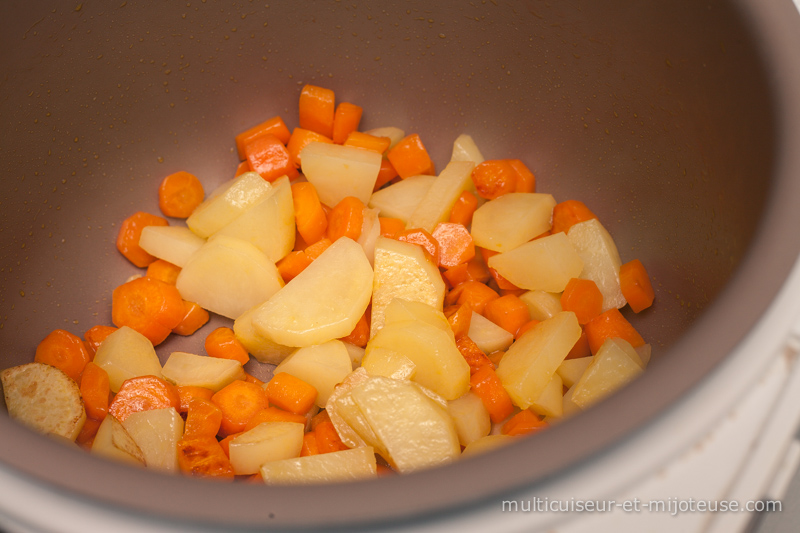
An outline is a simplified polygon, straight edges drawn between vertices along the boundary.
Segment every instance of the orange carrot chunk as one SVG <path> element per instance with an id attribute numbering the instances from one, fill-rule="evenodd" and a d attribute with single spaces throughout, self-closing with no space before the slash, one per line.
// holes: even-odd
<path id="1" fill-rule="evenodd" d="M 343 144 L 346 146 L 350 146 L 364 149 L 376 152 L 382 154 L 388 149 L 391 143 L 391 139 L 388 137 L 380 137 L 357 131 L 352 131 L 347 137 Z"/>
<path id="2" fill-rule="evenodd" d="M 468 281 L 457 286 L 448 296 L 449 298 L 454 292 L 457 299 L 454 301 L 460 305 L 465 304 L 469 305 L 473 310 L 479 314 L 483 314 L 486 304 L 490 301 L 500 297 L 498 293 L 486 285 L 478 281 Z"/>
<path id="3" fill-rule="evenodd" d="M 88 416 L 79 434 L 76 438 L 75 442 L 82 448 L 89 450 L 91 449 L 94 439 L 102 421 L 89 417 Z"/>
<path id="4" fill-rule="evenodd" d="M 273 377 L 267 384 L 267 392 L 270 403 L 280 408 L 296 414 L 305 415 L 313 406 L 317 396 L 317 391 L 313 386 L 298 378 L 290 374 L 284 372 L 280 372 Z"/>
<path id="5" fill-rule="evenodd" d="M 536 182 L 534 174 L 529 169 L 520 159 L 511 159 L 507 161 L 516 172 L 516 181 L 515 192 L 526 192 L 530 193 L 535 192 L 536 186 Z"/>
<path id="6" fill-rule="evenodd" d="M 512 436 L 516 436 L 527 435 L 541 430 L 547 427 L 547 423 L 540 419 L 538 415 L 527 409 L 519 412 L 506 422 L 501 429 L 501 434 Z"/>
<path id="7" fill-rule="evenodd" d="M 345 197 L 332 209 L 328 217 L 327 236 L 330 241 L 334 242 L 341 237 L 348 237 L 356 241 L 360 236 L 363 223 L 363 216 L 364 204 L 357 197 Z"/>
<path id="8" fill-rule="evenodd" d="M 241 380 L 236 380 L 227 385 L 213 395 L 211 400 L 222 412 L 222 420 L 220 428 L 220 435 L 224 436 L 243 431 L 251 418 L 259 411 L 268 407 L 268 401 L 267 394 L 261 386 Z"/>
<path id="9" fill-rule="evenodd" d="M 463 224 L 450 222 L 438 223 L 431 235 L 438 242 L 439 256 L 438 266 L 446 268 L 452 267 L 458 264 L 465 263 L 472 259 L 475 255 L 475 248 L 471 234 L 469 232 Z"/>
<path id="10" fill-rule="evenodd" d="M 514 335 L 514 339 L 518 339 L 527 332 L 531 330 L 541 321 L 533 319 L 535 320 L 530 320 L 519 327 Z"/>
<path id="11" fill-rule="evenodd" d="M 243 160 L 245 161 L 242 161 L 238 164 L 233 177 L 237 177 L 243 174 L 243 173 L 253 171 L 250 167 L 249 163 L 247 160 Z"/>
<path id="12" fill-rule="evenodd" d="M 373 190 L 375 192 L 398 176 L 398 174 L 395 168 L 387 158 L 383 158 Z"/>
<path id="13" fill-rule="evenodd" d="M 380 230 L 381 236 L 385 237 L 394 238 L 401 232 L 405 230 L 405 223 L 401 219 L 384 217 L 379 217 Z"/>
<path id="14" fill-rule="evenodd" d="M 508 394 L 497 376 L 493 364 L 488 364 L 480 367 L 470 378 L 471 389 L 476 395 L 480 397 L 490 416 L 493 423 L 498 423 L 504 420 L 513 412 L 514 408 L 513 404 Z"/>
<path id="15" fill-rule="evenodd" d="M 303 87 L 299 99 L 299 127 L 316 132 L 329 138 L 332 138 L 333 134 L 335 111 L 335 96 L 334 91 L 309 84 Z"/>
<path id="16" fill-rule="evenodd" d="M 302 272 L 305 268 L 311 264 L 312 260 L 303 250 L 299 251 L 292 251 L 279 261 L 276 266 L 283 280 L 287 283 Z"/>
<path id="17" fill-rule="evenodd" d="M 231 359 L 239 362 L 243 365 L 249 361 L 250 357 L 246 349 L 236 337 L 234 331 L 228 327 L 219 327 L 214 330 L 206 337 L 204 345 L 206 351 L 209 356 L 225 359 Z"/>
<path id="18" fill-rule="evenodd" d="M 142 249 L 139 245 L 139 240 L 143 229 L 147 226 L 168 226 L 169 224 L 165 218 L 144 212 L 137 212 L 132 215 L 123 221 L 120 227 L 116 242 L 116 246 L 119 252 L 137 267 L 142 268 L 146 267 L 151 263 L 157 259 Z"/>
<path id="19" fill-rule="evenodd" d="M 578 223 L 597 218 L 597 216 L 582 202 L 575 200 L 568 200 L 555 205 L 553 211 L 553 223 L 551 231 L 553 235 L 560 232 L 568 232 L 570 227 Z"/>
<path id="20" fill-rule="evenodd" d="M 333 423 L 329 421 L 320 422 L 315 428 L 314 433 L 316 434 L 317 448 L 320 454 L 335 452 L 350 449 L 342 441 Z"/>
<path id="21" fill-rule="evenodd" d="M 578 324 L 584 325 L 602 312 L 603 304 L 603 296 L 596 284 L 593 280 L 576 278 L 572 278 L 567 284 L 560 298 L 561 305 L 563 310 L 574 312 L 578 320 Z"/>
<path id="22" fill-rule="evenodd" d="M 61 329 L 57 329 L 49 333 L 37 346 L 34 361 L 50 365 L 60 369 L 77 383 L 80 383 L 82 373 L 86 365 L 92 359 L 86 346 L 81 338 L 71 333 Z"/>
<path id="23" fill-rule="evenodd" d="M 181 270 L 181 268 L 171 263 L 161 259 L 157 259 L 157 260 L 148 265 L 145 276 L 158 279 L 172 285 L 176 284 L 178 275 Z"/>
<path id="24" fill-rule="evenodd" d="M 622 265 L 620 269 L 620 284 L 623 295 L 634 312 L 638 313 L 652 305 L 655 295 L 649 276 L 643 264 L 637 258 L 631 261 Z"/>
<path id="25" fill-rule="evenodd" d="M 301 128 L 294 128 L 286 148 L 295 167 L 299 167 L 301 163 L 300 154 L 303 148 L 312 142 L 321 142 L 330 144 L 334 142 L 330 138 L 315 132 Z"/>
<path id="26" fill-rule="evenodd" d="M 240 160 L 246 160 L 245 146 L 251 141 L 257 137 L 267 134 L 275 135 L 285 146 L 289 141 L 290 133 L 285 123 L 280 116 L 275 116 L 235 136 L 235 140 L 238 156 Z"/>
<path id="27" fill-rule="evenodd" d="M 303 457 L 315 455 L 320 454 L 317 444 L 316 434 L 313 430 L 304 434 L 303 440 L 303 444 L 301 450 L 300 456 Z"/>
<path id="28" fill-rule="evenodd" d="M 91 358 L 93 359 L 99 345 L 112 333 L 118 329 L 114 327 L 102 325 L 95 325 L 84 333 L 84 343 L 88 350 Z"/>
<path id="29" fill-rule="evenodd" d="M 97 420 L 103 420 L 107 414 L 109 409 L 109 400 L 111 391 L 107 372 L 101 367 L 90 361 L 84 369 L 80 384 L 80 389 L 86 412 L 88 417 Z"/>
<path id="30" fill-rule="evenodd" d="M 462 335 L 456 342 L 456 346 L 470 367 L 470 374 L 472 375 L 476 373 L 484 366 L 493 366 L 487 355 L 483 352 L 473 340 L 466 335 Z"/>
<path id="31" fill-rule="evenodd" d="M 264 422 L 292 422 L 305 424 L 307 420 L 305 415 L 297 414 L 273 406 L 269 406 L 255 413 L 245 426 L 244 431 L 249 430 Z"/>
<path id="32" fill-rule="evenodd" d="M 196 208 L 202 203 L 205 193 L 200 181 L 196 176 L 185 171 L 180 171 L 167 176 L 162 180 L 158 192 L 160 209 L 165 216 L 176 218 L 188 218 Z"/>
<path id="33" fill-rule="evenodd" d="M 362 348 L 366 347 L 370 334 L 369 322 L 366 311 L 358 320 L 352 332 L 347 336 L 340 339 L 341 340 Z"/>
<path id="34" fill-rule="evenodd" d="M 473 215 L 478 205 L 478 200 L 476 196 L 469 191 L 463 191 L 452 208 L 449 218 L 449 222 L 461 224 L 467 226 L 471 223 Z"/>
<path id="35" fill-rule="evenodd" d="M 453 332 L 456 340 L 467 335 L 471 324 L 472 309 L 467 305 L 452 305 L 444 308 L 444 313 Z"/>
<path id="36" fill-rule="evenodd" d="M 209 402 L 215 391 L 205 387 L 189 385 L 177 386 L 180 403 L 178 411 L 185 414 L 188 410 L 192 401 L 199 400 L 205 400 Z"/>
<path id="37" fill-rule="evenodd" d="M 480 196 L 487 199 L 494 199 L 505 194 L 515 191 L 517 182 L 517 174 L 514 168 L 507 160 L 487 160 L 475 166 L 472 173 L 472 179 L 475 185 L 477 191 Z"/>
<path id="38" fill-rule="evenodd" d="M 572 359 L 586 357 L 592 355 L 587 336 L 583 330 L 579 338 L 568 353 L 565 359 Z"/>
<path id="39" fill-rule="evenodd" d="M 328 223 L 327 218 L 320 201 L 315 186 L 308 182 L 293 183 L 291 187 L 295 214 L 296 228 L 302 237 L 305 243 L 312 244 L 325 236 Z"/>
<path id="40" fill-rule="evenodd" d="M 363 112 L 363 108 L 357 105 L 347 102 L 342 102 L 336 106 L 334 114 L 332 134 L 332 139 L 335 144 L 343 144 L 350 133 L 358 129 Z"/>
<path id="41" fill-rule="evenodd" d="M 525 324 L 530 321 L 530 314 L 527 305 L 517 296 L 512 294 L 508 294 L 487 302 L 484 308 L 484 316 L 513 335 Z"/>
<path id="42" fill-rule="evenodd" d="M 270 134 L 266 134 L 253 139 L 245 145 L 245 154 L 251 169 L 259 174 L 266 180 L 271 182 L 285 175 L 292 179 L 298 177 L 298 171 L 285 145 L 276 137 Z"/>
<path id="43" fill-rule="evenodd" d="M 635 348 L 645 344 L 644 340 L 636 330 L 618 309 L 612 308 L 589 321 L 584 327 L 591 353 L 596 354 L 604 341 L 610 338 L 620 338 L 627 341 Z"/>
<path id="44" fill-rule="evenodd" d="M 401 231 L 394 238 L 398 240 L 418 245 L 423 249 L 434 264 L 439 264 L 440 250 L 438 241 L 426 230 L 419 228 L 414 228 Z"/>
<path id="45" fill-rule="evenodd" d="M 430 175 L 435 173 L 434 165 L 429 155 L 418 134 L 411 134 L 402 139 L 393 147 L 387 152 L 387 157 L 399 175 L 402 179 L 421 174 L 428 174 Z"/>
<path id="46" fill-rule="evenodd" d="M 187 401 L 186 418 L 184 429 L 184 438 L 215 438 L 219 432 L 222 423 L 223 415 L 222 410 L 209 399 L 205 399 L 200 397 L 192 397 Z"/>
<path id="47" fill-rule="evenodd" d="M 203 437 L 199 438 L 182 438 L 178 443 L 177 449 L 179 470 L 186 474 L 199 477 L 209 477 L 220 479 L 234 480 L 235 476 L 231 463 L 217 439 L 213 437 Z"/>
<path id="48" fill-rule="evenodd" d="M 112 321 L 117 327 L 128 326 L 145 336 L 156 346 L 165 340 L 169 334 L 181 321 L 185 315 L 184 303 L 176 287 L 159 280 L 145 277 L 132 280 L 115 288 L 112 294 Z"/>
<path id="49" fill-rule="evenodd" d="M 179 335 L 188 336 L 194 333 L 209 321 L 210 317 L 209 313 L 199 305 L 193 302 L 184 301 L 185 314 L 181 321 L 172 331 Z"/>
<path id="50" fill-rule="evenodd" d="M 131 413 L 172 407 L 177 410 L 180 406 L 180 397 L 176 386 L 156 376 L 146 375 L 127 379 L 123 383 L 109 406 L 109 413 L 120 421 L 124 421 Z"/>

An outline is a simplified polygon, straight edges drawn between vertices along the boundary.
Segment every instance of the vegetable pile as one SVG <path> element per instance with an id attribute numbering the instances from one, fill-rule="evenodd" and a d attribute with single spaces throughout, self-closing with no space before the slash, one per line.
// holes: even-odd
<path id="1" fill-rule="evenodd" d="M 637 259 L 623 264 L 612 237 L 591 210 L 579 200 L 556 201 L 552 195 L 536 192 L 536 177 L 520 159 L 486 160 L 468 134 L 455 139 L 452 158 L 438 174 L 421 138 L 392 126 L 359 132 L 362 108 L 347 102 L 337 103 L 330 89 L 306 85 L 299 96 L 299 126 L 291 130 L 276 116 L 234 137 L 241 162 L 232 178 L 207 196 L 200 179 L 184 170 L 165 177 L 158 190 L 160 214 L 136 212 L 123 221 L 115 246 L 124 257 L 145 272 L 114 288 L 110 321 L 77 335 L 57 328 L 38 344 L 33 362 L 4 370 L 1 374 L 8 414 L 41 432 L 59 435 L 95 453 L 151 468 L 227 479 L 244 478 L 272 484 L 336 481 L 411 471 L 443 463 L 533 434 L 605 397 L 644 371 L 651 348 L 619 310 L 627 306 L 636 314 L 651 306 L 655 295 L 644 267 Z M 210 319 L 210 312 L 232 321 L 210 332 L 193 353 L 172 352 L 163 365 L 154 348 L 171 335 L 193 336 Z M 263 383 L 244 369 L 262 363 L 276 365 L 270 379 Z"/>

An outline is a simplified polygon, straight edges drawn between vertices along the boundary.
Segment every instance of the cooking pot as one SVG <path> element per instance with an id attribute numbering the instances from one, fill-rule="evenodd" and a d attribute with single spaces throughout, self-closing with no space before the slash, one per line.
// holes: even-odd
<path id="1" fill-rule="evenodd" d="M 200 177 L 208 191 L 232 176 L 237 163 L 234 135 L 276 114 L 297 125 L 297 98 L 303 84 L 321 85 L 365 109 L 362 129 L 392 125 L 421 135 L 439 169 L 444 167 L 456 136 L 468 132 L 487 158 L 521 158 L 537 176 L 538 190 L 586 202 L 616 239 L 623 261 L 639 257 L 651 273 L 657 296 L 653 308 L 630 319 L 653 347 L 653 363 L 641 378 L 591 409 L 540 434 L 491 453 L 427 471 L 356 483 L 303 487 L 271 487 L 245 483 L 230 484 L 165 475 L 110 462 L 35 434 L 4 415 L 0 416 L 0 460 L 4 469 L 46 490 L 121 513 L 200 527 L 366 527 L 446 516 L 550 481 L 591 462 L 621 441 L 642 432 L 715 373 L 730 354 L 768 319 L 787 325 L 798 309 L 791 301 L 770 315 L 800 251 L 800 74 L 800 22 L 790 0 L 499 2 L 223 2 L 196 0 L 181 2 L 6 2 L 2 19 L 0 114 L 3 121 L 0 192 L 0 333 L 3 368 L 32 361 L 36 344 L 52 329 L 63 328 L 79 335 L 94 324 L 110 324 L 111 289 L 139 271 L 118 254 L 113 245 L 121 220 L 138 209 L 158 213 L 156 187 L 165 175 L 184 169 Z M 174 338 L 157 348 L 162 360 L 173 350 L 198 351 L 197 339 Z M 215 317 L 199 335 L 226 321 Z M 270 371 L 250 362 L 254 373 Z"/>

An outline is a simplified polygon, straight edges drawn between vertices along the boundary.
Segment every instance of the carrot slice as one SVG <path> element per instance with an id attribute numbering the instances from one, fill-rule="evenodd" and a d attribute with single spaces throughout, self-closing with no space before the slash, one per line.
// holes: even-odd
<path id="1" fill-rule="evenodd" d="M 178 411 L 185 414 L 188 410 L 192 401 L 199 400 L 205 400 L 209 402 L 215 391 L 205 387 L 189 385 L 177 386 L 180 403 Z"/>
<path id="2" fill-rule="evenodd" d="M 315 427 L 314 432 L 316 435 L 317 447 L 319 454 L 330 453 L 350 449 L 342 441 L 335 427 L 331 421 L 323 421 Z"/>
<path id="3" fill-rule="evenodd" d="M 562 232 L 568 232 L 570 227 L 578 223 L 592 219 L 598 218 L 584 203 L 577 200 L 567 200 L 556 205 L 553 209 L 553 222 L 551 230 L 552 234 Z"/>
<path id="4" fill-rule="evenodd" d="M 655 295 L 649 276 L 643 264 L 637 258 L 631 261 L 622 265 L 619 272 L 620 284 L 623 295 L 634 312 L 638 313 L 652 305 Z"/>
<path id="5" fill-rule="evenodd" d="M 501 429 L 501 434 L 512 436 L 518 436 L 531 434 L 541 430 L 547 427 L 547 423 L 540 419 L 538 415 L 527 409 L 519 412 L 506 422 Z"/>
<path id="6" fill-rule="evenodd" d="M 253 170 L 250 167 L 249 162 L 245 159 L 245 160 L 240 162 L 237 166 L 236 170 L 233 177 L 237 177 L 246 172 L 249 172 Z"/>
<path id="7" fill-rule="evenodd" d="M 383 158 L 373 190 L 375 192 L 398 176 L 398 174 L 395 168 L 387 158 Z"/>
<path id="8" fill-rule="evenodd" d="M 236 337 L 234 331 L 228 327 L 219 327 L 214 330 L 206 337 L 204 346 L 206 351 L 209 356 L 218 358 L 235 360 L 239 362 L 243 365 L 249 362 L 250 356 L 246 349 Z"/>
<path id="9" fill-rule="evenodd" d="M 576 278 L 572 278 L 567 284 L 560 298 L 561 305 L 563 310 L 574 312 L 578 320 L 578 324 L 584 325 L 602 312 L 603 304 L 603 296 L 596 284 L 593 280 Z"/>
<path id="10" fill-rule="evenodd" d="M 82 373 L 86 365 L 92 359 L 86 346 L 81 338 L 67 331 L 57 328 L 50 333 L 37 345 L 34 361 L 50 365 L 60 369 L 77 383 L 80 383 Z"/>
<path id="11" fill-rule="evenodd" d="M 565 359 L 572 359 L 586 357 L 592 355 L 587 336 L 583 330 L 579 338 L 568 353 Z"/>
<path id="12" fill-rule="evenodd" d="M 312 244 L 325 236 L 328 223 L 327 218 L 320 201 L 315 186 L 308 182 L 299 182 L 291 185 L 292 196 L 295 213 L 296 228 L 303 238 L 304 242 Z"/>
<path id="13" fill-rule="evenodd" d="M 159 206 L 164 215 L 175 218 L 188 218 L 196 208 L 202 203 L 205 193 L 200 180 L 194 175 L 185 171 L 180 171 L 164 177 L 158 190 Z"/>
<path id="14" fill-rule="evenodd" d="M 209 313 L 196 303 L 183 300 L 185 314 L 181 321 L 172 331 L 179 335 L 188 336 L 194 333 L 209 321 L 210 317 Z"/>
<path id="15" fill-rule="evenodd" d="M 311 385 L 299 378 L 285 372 L 280 372 L 273 377 L 267 384 L 267 392 L 270 403 L 280 408 L 296 414 L 305 415 L 313 406 L 317 396 L 317 390 Z"/>
<path id="16" fill-rule="evenodd" d="M 489 414 L 493 423 L 498 423 L 504 420 L 513 412 L 514 408 L 512 401 L 502 384 L 496 373 L 493 364 L 481 366 L 470 378 L 471 389 L 476 395 L 480 397 Z"/>
<path id="17" fill-rule="evenodd" d="M 530 193 L 535 192 L 536 186 L 536 181 L 535 176 L 521 160 L 517 159 L 511 159 L 507 161 L 516 172 L 516 181 L 515 192 L 525 192 Z"/>
<path id="18" fill-rule="evenodd" d="M 83 337 L 85 346 L 89 352 L 90 358 L 93 358 L 100 344 L 112 333 L 118 329 L 114 327 L 102 325 L 96 325 L 85 332 Z"/>
<path id="19" fill-rule="evenodd" d="M 478 205 L 478 200 L 476 196 L 469 191 L 463 191 L 455 203 L 451 211 L 449 218 L 449 222 L 461 224 L 467 226 L 471 223 L 473 215 Z"/>
<path id="20" fill-rule="evenodd" d="M 316 434 L 313 430 L 304 434 L 303 440 L 303 444 L 301 450 L 300 456 L 303 457 L 315 455 L 320 454 L 317 444 Z"/>
<path id="21" fill-rule="evenodd" d="M 407 229 L 400 232 L 395 236 L 397 240 L 414 244 L 421 246 L 433 263 L 438 265 L 440 260 L 440 247 L 438 241 L 428 232 L 421 228 L 416 228 L 412 229 Z"/>
<path id="22" fill-rule="evenodd" d="M 384 217 L 379 217 L 380 230 L 381 236 L 385 237 L 394 238 L 401 232 L 405 230 L 405 223 L 401 219 Z"/>
<path id="23" fill-rule="evenodd" d="M 88 417 L 97 420 L 103 420 L 107 414 L 109 409 L 109 400 L 111 391 L 107 372 L 101 367 L 90 361 L 84 369 L 80 384 L 80 389 L 86 412 Z"/>
<path id="24" fill-rule="evenodd" d="M 82 448 L 89 450 L 91 449 L 94 439 L 102 421 L 91 418 L 87 414 L 87 418 L 79 434 L 76 438 L 75 442 Z"/>
<path id="25" fill-rule="evenodd" d="M 158 279 L 172 285 L 176 284 L 178 275 L 181 270 L 181 268 L 171 263 L 161 259 L 157 259 L 157 260 L 149 264 L 145 275 L 152 278 Z"/>
<path id="26" fill-rule="evenodd" d="M 494 199 L 505 194 L 515 191 L 517 180 L 517 172 L 508 160 L 487 160 L 475 166 L 472 173 L 472 179 L 475 185 L 477 191 L 480 196 L 487 199 Z"/>
<path id="27" fill-rule="evenodd" d="M 456 340 L 467 335 L 471 324 L 472 309 L 467 305 L 452 305 L 444 308 L 444 313 L 450 325 Z"/>
<path id="28" fill-rule="evenodd" d="M 292 251 L 283 258 L 276 264 L 279 273 L 286 284 L 302 272 L 305 268 L 311 264 L 312 260 L 304 251 L 300 250 L 301 251 Z"/>
<path id="29" fill-rule="evenodd" d="M 165 218 L 140 211 L 133 214 L 122 222 L 116 241 L 116 246 L 119 252 L 137 267 L 142 268 L 146 267 L 151 263 L 157 259 L 142 249 L 139 245 L 139 241 L 143 228 L 149 226 L 168 226 L 169 224 Z"/>
<path id="30" fill-rule="evenodd" d="M 267 394 L 261 386 L 241 380 L 236 380 L 227 385 L 213 395 L 211 400 L 222 412 L 222 420 L 219 433 L 223 436 L 243 431 L 248 421 L 259 411 L 269 406 Z"/>
<path id="31" fill-rule="evenodd" d="M 336 106 L 334 114 L 332 134 L 333 143 L 340 144 L 344 143 L 350 133 L 358 129 L 363 112 L 363 107 L 347 102 L 342 102 Z"/>
<path id="32" fill-rule="evenodd" d="M 145 336 L 156 346 L 165 340 L 169 334 L 181 321 L 185 314 L 183 301 L 176 287 L 159 280 L 145 277 L 132 280 L 115 288 L 112 294 L 112 321 L 117 327 L 128 326 Z"/>
<path id="33" fill-rule="evenodd" d="M 366 347 L 370 334 L 369 322 L 366 311 L 358 320 L 352 332 L 347 336 L 340 339 L 341 340 L 362 348 Z"/>
<path id="34" fill-rule="evenodd" d="M 429 155 L 418 134 L 411 134 L 401 140 L 387 152 L 387 157 L 401 178 L 405 179 L 412 176 L 422 174 L 434 174 L 435 171 L 433 163 Z"/>
<path id="35" fill-rule="evenodd" d="M 595 355 L 605 340 L 611 338 L 620 338 L 627 341 L 635 348 L 645 344 L 644 340 L 632 325 L 622 314 L 618 309 L 612 308 L 589 321 L 584 327 L 591 353 Z"/>
<path id="36" fill-rule="evenodd" d="M 470 367 L 470 375 L 474 374 L 484 366 L 493 366 L 487 355 L 483 352 L 473 340 L 466 335 L 462 335 L 456 342 L 456 345 L 459 351 L 465 359 Z"/>
<path id="37" fill-rule="evenodd" d="M 292 179 L 298 177 L 298 171 L 285 145 L 276 137 L 270 134 L 266 134 L 253 139 L 244 146 L 245 154 L 251 169 L 259 174 L 266 180 L 271 182 L 284 175 Z"/>
<path id="38" fill-rule="evenodd" d="M 294 128 L 289 141 L 286 146 L 293 163 L 298 168 L 302 162 L 299 155 L 303 148 L 312 142 L 334 143 L 331 138 L 309 130 L 301 128 Z"/>
<path id="39" fill-rule="evenodd" d="M 382 154 L 388 149 L 391 143 L 391 139 L 388 137 L 380 137 L 365 133 L 356 131 L 352 131 L 347 137 L 343 144 L 346 146 L 356 147 L 376 152 Z"/>
<path id="40" fill-rule="evenodd" d="M 335 96 L 334 91 L 309 84 L 303 87 L 299 99 L 299 127 L 316 132 L 332 139 L 333 133 L 335 110 Z"/>
<path id="41" fill-rule="evenodd" d="M 304 252 L 308 257 L 312 261 L 319 257 L 332 243 L 330 239 L 324 236 L 323 238 L 305 248 Z"/>
<path id="42" fill-rule="evenodd" d="M 198 397 L 192 397 L 187 401 L 186 418 L 184 429 L 184 438 L 215 438 L 220 430 L 223 418 L 222 410 L 209 399 L 205 399 Z"/>
<path id="43" fill-rule="evenodd" d="M 506 290 L 518 290 L 519 288 L 505 278 L 495 269 L 487 266 L 487 270 L 499 289 Z M 488 265 L 489 258 L 499 253 L 495 251 L 484 248 L 481 248 L 480 251 L 484 264 Z"/>
<path id="44" fill-rule="evenodd" d="M 181 472 L 194 476 L 233 480 L 235 475 L 230 461 L 216 438 L 212 437 L 203 437 L 199 438 L 183 438 L 178 442 L 177 451 L 179 468 Z"/>
<path id="45" fill-rule="evenodd" d="M 508 294 L 487 302 L 484 308 L 484 316 L 513 335 L 525 324 L 531 320 L 528 306 L 517 296 L 512 294 Z"/>
<path id="46" fill-rule="evenodd" d="M 330 241 L 334 242 L 341 237 L 348 237 L 356 241 L 360 236 L 363 223 L 363 216 L 364 204 L 357 197 L 344 197 L 331 211 L 328 218 L 327 236 Z"/>
<path id="47" fill-rule="evenodd" d="M 532 329 L 542 321 L 537 320 L 533 319 L 525 323 L 519 327 L 514 335 L 515 340 L 518 339 L 527 332 Z"/>
<path id="48" fill-rule="evenodd" d="M 453 288 L 467 281 L 477 281 L 485 284 L 491 277 L 490 271 L 478 255 L 466 263 L 462 263 L 449 268 L 443 272 L 443 277 Z"/>
<path id="49" fill-rule="evenodd" d="M 431 235 L 438 242 L 439 257 L 438 266 L 447 268 L 470 261 L 475 255 L 475 246 L 471 235 L 463 224 L 450 222 L 443 222 L 436 225 Z"/>
<path id="50" fill-rule="evenodd" d="M 290 134 L 288 128 L 283 120 L 280 116 L 275 116 L 236 135 L 235 140 L 238 156 L 240 160 L 246 160 L 245 146 L 251 141 L 257 137 L 267 134 L 275 135 L 285 146 L 289 142 Z"/>
<path id="51" fill-rule="evenodd" d="M 305 424 L 307 420 L 305 415 L 297 414 L 272 406 L 269 406 L 259 411 L 253 415 L 244 427 L 244 431 L 247 431 L 264 422 L 292 422 Z"/>
<path id="52" fill-rule="evenodd" d="M 156 376 L 147 375 L 130 378 L 125 380 L 109 406 L 109 413 L 120 421 L 124 421 L 130 414 L 137 412 L 172 407 L 177 410 L 180 406 L 180 397 L 176 386 Z"/>
<path id="53" fill-rule="evenodd" d="M 455 287 L 448 295 L 446 300 L 456 300 L 452 301 L 445 301 L 449 305 L 456 302 L 460 305 L 466 304 L 479 314 L 483 314 L 486 304 L 490 301 L 501 297 L 498 293 L 483 283 L 476 281 L 468 281 Z"/>

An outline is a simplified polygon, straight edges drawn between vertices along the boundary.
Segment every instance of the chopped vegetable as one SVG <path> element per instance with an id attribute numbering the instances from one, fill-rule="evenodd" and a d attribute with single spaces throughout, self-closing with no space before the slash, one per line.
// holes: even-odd
<path id="1" fill-rule="evenodd" d="M 188 218 L 204 199 L 204 190 L 201 182 L 196 176 L 185 171 L 180 171 L 164 177 L 158 191 L 160 209 L 165 216 L 176 218 Z"/>

